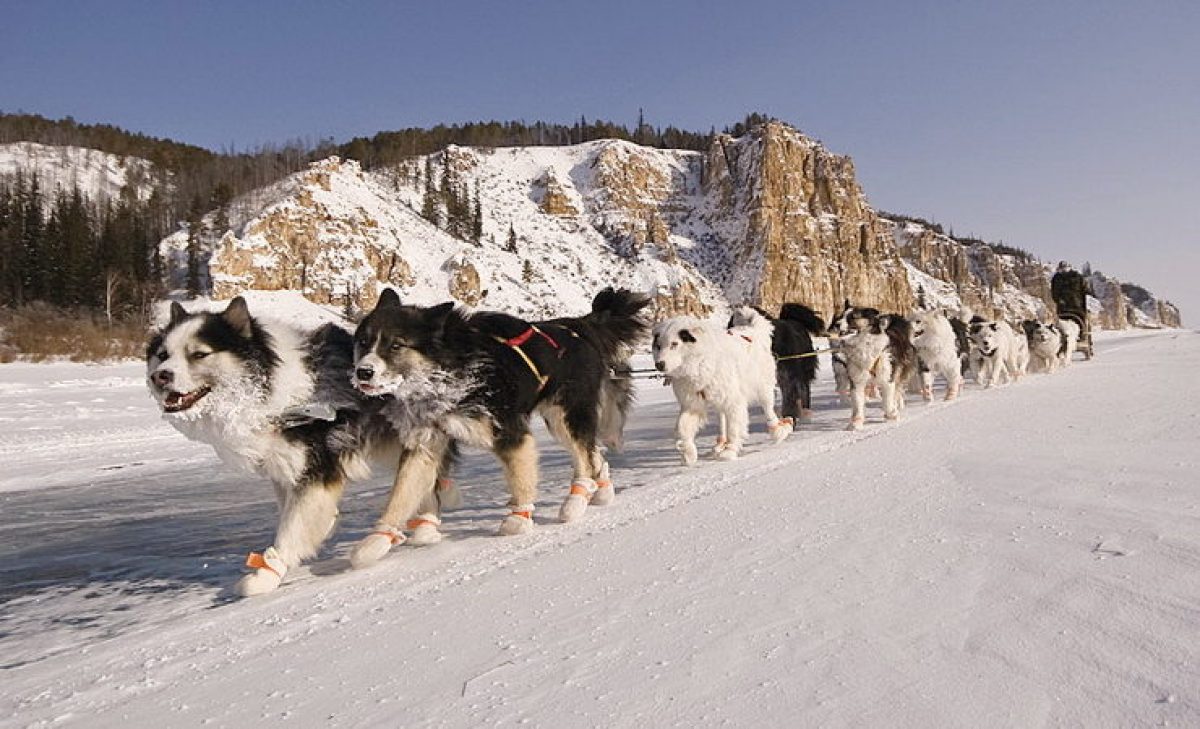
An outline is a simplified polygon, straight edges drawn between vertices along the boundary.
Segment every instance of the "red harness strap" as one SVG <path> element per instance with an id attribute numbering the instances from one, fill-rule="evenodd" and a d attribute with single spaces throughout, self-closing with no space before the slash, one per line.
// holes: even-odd
<path id="1" fill-rule="evenodd" d="M 543 338 L 555 349 L 559 349 L 560 345 L 550 336 L 535 326 L 531 325 L 525 332 L 515 337 L 503 341 L 507 345 L 511 347 L 519 347 L 525 344 L 535 333 Z"/>

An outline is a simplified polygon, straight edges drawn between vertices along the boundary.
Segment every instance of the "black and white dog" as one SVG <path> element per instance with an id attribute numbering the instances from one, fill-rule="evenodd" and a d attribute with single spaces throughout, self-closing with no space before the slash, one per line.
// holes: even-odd
<path id="1" fill-rule="evenodd" d="M 1064 336 L 1056 324 L 1045 324 L 1035 320 L 1024 320 L 1021 325 L 1029 344 L 1030 364 L 1030 371 L 1034 372 L 1053 373 L 1060 367 L 1059 353 L 1064 341 Z"/>
<path id="2" fill-rule="evenodd" d="M 825 335 L 825 326 L 821 317 L 808 307 L 797 303 L 784 303 L 781 308 L 779 318 L 773 320 L 759 307 L 739 307 L 733 310 L 728 327 L 747 326 L 753 322 L 747 310 L 751 309 L 769 321 L 773 326 L 771 350 L 776 362 L 776 377 L 782 396 L 780 412 L 781 419 L 790 423 L 797 423 L 802 419 L 811 416 L 811 383 L 817 378 L 818 364 L 812 337 Z"/>
<path id="3" fill-rule="evenodd" d="M 599 440 L 604 408 L 624 409 L 628 404 L 627 394 L 604 385 L 649 327 L 641 314 L 650 298 L 624 290 L 605 289 L 594 298 L 591 312 L 585 316 L 532 323 L 499 312 L 464 312 L 452 303 L 429 307 L 404 305 L 391 289 L 384 291 L 375 309 L 360 323 L 355 334 L 355 384 L 362 393 L 376 398 L 399 435 L 400 465 L 389 500 L 374 532 L 356 546 L 350 561 L 357 567 L 375 562 L 403 539 L 401 529 L 414 514 L 419 525 L 436 525 L 437 513 L 419 511 L 429 498 L 442 457 L 455 441 L 491 449 L 502 463 L 510 493 L 510 514 L 500 523 L 499 534 L 512 535 L 530 531 L 538 481 L 538 454 L 530 426 L 531 413 L 540 413 L 554 436 L 570 451 L 574 472 L 571 490 L 559 513 L 561 521 L 575 520 L 589 504 L 600 505 L 611 502 L 614 492 Z"/>
<path id="4" fill-rule="evenodd" d="M 271 591 L 280 584 L 288 570 L 314 554 L 335 525 L 339 497 L 347 480 L 368 476 L 370 459 L 396 455 L 397 431 L 381 413 L 381 404 L 361 394 L 352 386 L 353 346 L 350 333 L 330 323 L 311 333 L 252 317 L 243 298 L 234 298 L 223 312 L 187 312 L 178 302 L 171 305 L 170 321 L 151 335 L 147 351 L 147 384 L 169 423 L 191 439 L 210 444 L 224 461 L 267 477 L 272 482 L 281 510 L 274 544 L 260 554 L 252 553 L 246 564 L 253 570 L 235 586 L 239 594 L 250 595 Z"/>
<path id="5" fill-rule="evenodd" d="M 872 383 L 878 387 L 883 403 L 885 419 L 896 420 L 904 406 L 905 386 L 917 370 L 917 361 L 912 342 L 912 329 L 907 319 L 898 315 L 882 314 L 875 308 L 848 306 L 835 316 L 830 325 L 830 334 L 838 339 L 838 353 L 844 357 L 845 369 L 851 392 L 851 417 L 848 430 L 859 430 L 864 426 L 866 392 L 867 386 Z"/>

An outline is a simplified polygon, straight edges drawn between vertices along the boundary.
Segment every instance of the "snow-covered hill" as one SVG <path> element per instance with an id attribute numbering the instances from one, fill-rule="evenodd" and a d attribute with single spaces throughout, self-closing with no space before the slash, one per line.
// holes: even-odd
<path id="1" fill-rule="evenodd" d="M 20 174 L 28 178 L 35 174 L 47 204 L 53 204 L 55 192 L 69 193 L 77 187 L 86 198 L 94 201 L 117 200 L 123 193 L 132 195 L 138 200 L 147 200 L 153 192 L 158 175 L 152 163 L 142 158 L 115 155 L 93 149 L 69 146 L 53 146 L 30 142 L 0 144 L 0 177 L 10 177 Z"/>
<path id="2" fill-rule="evenodd" d="M 983 243 L 966 244 L 909 220 L 893 220 L 876 214 L 857 182 L 852 162 L 786 125 L 771 121 L 736 139 L 719 135 L 707 153 L 649 148 L 614 139 L 560 147 L 496 148 L 453 147 L 391 167 L 365 173 L 355 162 L 332 158 L 235 202 L 224 227 L 210 214 L 201 241 L 214 295 L 224 299 L 247 289 L 295 289 L 321 304 L 371 306 L 381 285 L 397 286 L 405 299 L 427 304 L 453 298 L 470 305 L 538 316 L 580 312 L 601 286 L 622 285 L 655 294 L 659 316 L 682 312 L 704 314 L 744 300 L 772 308 L 784 301 L 802 301 L 829 315 L 846 299 L 900 312 L 935 303 L 1016 319 L 1049 316 L 1049 279 L 1046 265 L 1033 258 L 998 251 Z M 188 233 L 184 229 L 163 241 L 175 288 L 184 282 Z M 1172 324 L 1148 315 L 1104 319 L 1109 326 Z M 1145 312 L 1163 312 L 1155 302 Z"/>
<path id="3" fill-rule="evenodd" d="M 269 597 L 230 603 L 219 591 L 239 573 L 242 554 L 269 541 L 275 509 L 268 484 L 226 469 L 208 448 L 187 441 L 156 417 L 138 366 L 0 365 L 0 488 L 6 489 L 0 511 L 0 725 L 25 727 L 238 726 L 671 726 L 1108 727 L 1200 725 L 1200 575 L 1200 511 L 1194 493 L 1200 420 L 1174 404 L 1198 399 L 1199 335 L 1177 331 L 1104 334 L 1095 361 L 986 392 L 971 386 L 954 404 L 911 402 L 901 422 L 885 425 L 874 407 L 866 431 L 850 433 L 827 378 L 816 387 L 816 418 L 776 447 L 757 424 L 743 460 L 682 468 L 672 445 L 675 405 L 667 388 L 644 382 L 629 425 L 629 451 L 615 466 L 618 500 L 569 526 L 549 520 L 566 488 L 570 466 L 561 448 L 546 444 L 538 530 L 518 539 L 491 537 L 505 499 L 494 459 L 471 453 L 459 476 L 468 504 L 446 518 L 447 541 L 427 549 L 400 548 L 371 570 L 346 571 L 345 553 L 370 528 L 386 488 L 386 473 L 349 493 L 332 546 L 320 560 Z"/>

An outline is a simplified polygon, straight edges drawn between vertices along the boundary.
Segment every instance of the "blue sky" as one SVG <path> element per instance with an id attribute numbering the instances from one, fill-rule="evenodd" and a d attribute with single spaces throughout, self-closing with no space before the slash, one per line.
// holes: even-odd
<path id="1" fill-rule="evenodd" d="M 877 208 L 923 215 L 952 225 L 954 230 L 1026 248 L 1047 259 L 1071 258 L 1148 286 L 1200 318 L 1200 215 L 1200 4 L 1192 2 L 607 2 L 143 2 L 6 3 L 0 28 L 0 109 L 105 123 L 220 149 L 291 139 L 348 138 L 385 129 L 494 118 L 570 122 L 582 115 L 633 124 L 641 107 L 651 123 L 703 130 L 724 127 L 755 109 L 789 121 L 836 151 L 852 156 L 868 197 Z"/>

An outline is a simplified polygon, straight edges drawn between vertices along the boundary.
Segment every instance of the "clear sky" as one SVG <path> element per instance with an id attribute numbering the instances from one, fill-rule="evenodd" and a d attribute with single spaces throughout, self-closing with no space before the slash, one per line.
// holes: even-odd
<path id="1" fill-rule="evenodd" d="M 486 119 L 572 122 L 581 115 L 633 124 L 641 107 L 650 123 L 702 130 L 725 126 L 756 110 L 779 117 L 855 160 L 861 183 L 874 207 L 932 218 L 963 232 L 1025 248 L 1048 260 L 1071 259 L 1142 284 L 1183 306 L 1187 321 L 1200 316 L 1200 46 L 1200 3 L 1189 0 L 1132 2 L 1088 1 L 869 2 L 796 0 L 723 2 L 294 2 L 18 2 L 0 9 L 0 110 L 107 123 L 222 150 L 291 139 L 348 138 L 387 129 Z"/>

